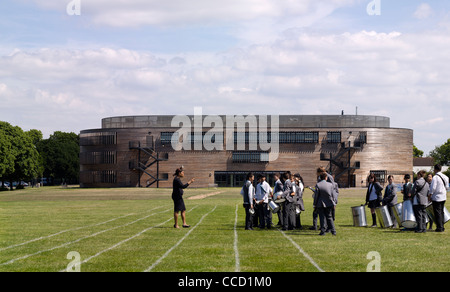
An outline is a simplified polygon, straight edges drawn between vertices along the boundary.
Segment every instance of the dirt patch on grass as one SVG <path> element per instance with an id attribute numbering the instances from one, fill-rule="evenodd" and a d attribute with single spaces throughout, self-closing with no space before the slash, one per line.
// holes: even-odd
<path id="1" fill-rule="evenodd" d="M 189 200 L 195 200 L 202 199 L 212 196 L 223 193 L 225 191 L 219 191 L 215 192 L 206 194 L 197 195 L 186 198 Z"/>

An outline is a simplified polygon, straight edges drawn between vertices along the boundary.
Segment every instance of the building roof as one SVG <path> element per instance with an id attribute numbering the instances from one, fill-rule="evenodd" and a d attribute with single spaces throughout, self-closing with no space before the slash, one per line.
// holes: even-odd
<path id="1" fill-rule="evenodd" d="M 282 128 L 296 127 L 301 128 L 384 128 L 390 128 L 390 118 L 381 116 L 353 115 L 279 115 L 279 127 Z M 102 129 L 115 128 L 136 128 L 171 127 L 171 122 L 175 116 L 173 115 L 151 115 L 147 116 L 128 116 L 110 117 L 102 119 Z M 226 115 L 218 115 L 222 120 L 225 126 L 225 124 L 227 117 Z M 267 123 L 270 127 L 271 120 L 271 116 L 267 116 Z M 194 117 L 191 115 L 186 115 L 193 121 Z M 259 115 L 255 115 L 259 119 Z M 204 119 L 207 116 L 203 115 Z M 244 116 L 245 118 L 249 116 Z"/>

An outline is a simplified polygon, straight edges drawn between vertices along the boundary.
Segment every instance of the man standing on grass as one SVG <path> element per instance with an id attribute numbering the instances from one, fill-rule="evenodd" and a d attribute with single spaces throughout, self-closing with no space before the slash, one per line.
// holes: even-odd
<path id="1" fill-rule="evenodd" d="M 253 206 L 254 199 L 254 195 L 255 193 L 253 185 L 254 176 L 251 172 L 247 174 L 247 179 L 243 187 L 242 192 L 244 202 L 243 205 L 245 209 L 246 214 L 245 223 L 245 229 L 248 230 L 253 230 L 252 225 L 253 227 L 253 223 L 254 205 Z"/>
<path id="2" fill-rule="evenodd" d="M 269 196 L 271 196 L 273 191 L 269 184 L 266 181 L 266 176 L 261 173 L 259 182 L 256 187 L 255 193 L 255 197 L 257 204 L 257 213 L 259 217 L 259 227 L 263 230 L 266 226 L 269 230 L 271 227 L 271 214 L 268 208 Z"/>
<path id="3" fill-rule="evenodd" d="M 449 178 L 441 172 L 442 168 L 438 163 L 434 167 L 434 171 L 435 175 L 432 180 L 430 187 L 430 193 L 436 222 L 436 232 L 441 232 L 445 231 L 444 224 L 444 208 L 447 196 L 447 191 L 449 184 Z"/>
<path id="4" fill-rule="evenodd" d="M 315 189 L 314 204 L 314 208 L 318 209 L 319 216 L 321 228 L 320 235 L 325 235 L 327 231 L 331 231 L 332 235 L 336 235 L 336 232 L 333 218 L 332 211 L 335 205 L 333 197 L 333 193 L 334 185 L 327 181 L 327 173 L 320 173 L 320 182 L 318 182 Z"/>
<path id="5" fill-rule="evenodd" d="M 426 207 L 428 203 L 429 184 L 424 180 L 426 173 L 423 169 L 416 174 L 418 178 L 414 184 L 411 192 L 413 199 L 413 208 L 416 219 L 418 224 L 415 233 L 422 233 L 426 232 L 426 220 L 427 216 Z"/>
<path id="6" fill-rule="evenodd" d="M 397 205 L 397 188 L 395 184 L 394 183 L 394 176 L 389 174 L 388 179 L 389 184 L 386 186 L 384 196 L 382 200 L 382 204 L 383 206 L 387 205 L 388 207 L 389 212 L 393 222 L 394 222 L 394 229 L 397 224 L 395 217 L 393 213 L 392 208 L 396 203 Z M 397 223 L 400 224 L 401 222 Z"/>

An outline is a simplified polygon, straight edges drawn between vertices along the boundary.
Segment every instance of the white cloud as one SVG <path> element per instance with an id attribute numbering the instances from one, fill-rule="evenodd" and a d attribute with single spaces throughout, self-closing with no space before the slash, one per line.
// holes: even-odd
<path id="1" fill-rule="evenodd" d="M 419 5 L 413 15 L 415 18 L 420 19 L 420 20 L 429 18 L 433 13 L 433 9 L 431 7 L 428 3 L 423 3 Z"/>
<path id="2" fill-rule="evenodd" d="M 3 107 L 2 118 L 11 122 L 20 121 L 25 128 L 40 128 L 49 132 L 56 130 L 76 131 L 100 126 L 100 119 L 107 116 L 124 115 L 173 114 L 192 113 L 194 105 L 202 106 L 205 114 L 328 114 L 353 113 L 357 105 L 361 114 L 390 116 L 392 126 L 418 129 L 415 136 L 421 149 L 428 151 L 441 142 L 429 140 L 430 133 L 450 133 L 449 124 L 437 119 L 448 115 L 446 109 L 450 108 L 448 77 L 450 73 L 450 55 L 445 53 L 450 43 L 450 36 L 435 34 L 411 34 L 366 32 L 335 34 L 308 33 L 298 30 L 279 37 L 276 41 L 240 48 L 217 54 L 211 53 L 186 53 L 181 57 L 169 54 L 162 56 L 148 52 L 109 48 L 89 50 L 43 49 L 30 51 L 18 50 L 0 57 L 0 98 Z"/>

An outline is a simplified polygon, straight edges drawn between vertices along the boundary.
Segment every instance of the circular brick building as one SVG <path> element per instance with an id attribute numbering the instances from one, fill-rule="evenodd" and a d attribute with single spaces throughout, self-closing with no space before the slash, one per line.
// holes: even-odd
<path id="1" fill-rule="evenodd" d="M 341 187 L 366 187 L 366 179 L 369 173 L 375 173 L 381 183 L 386 182 L 388 174 L 399 175 L 395 182 L 400 182 L 400 177 L 407 173 L 412 174 L 413 166 L 413 133 L 411 129 L 391 128 L 389 117 L 352 115 L 283 115 L 274 117 L 258 116 L 183 116 L 150 115 L 152 116 L 139 116 L 110 117 L 102 119 L 102 128 L 80 131 L 80 187 L 172 187 L 172 175 L 177 167 L 184 166 L 186 178 L 196 177 L 195 187 L 224 186 L 241 186 L 244 182 L 246 172 L 265 173 L 272 185 L 274 173 L 288 171 L 301 173 L 306 185 L 314 186 L 316 179 L 316 169 L 320 166 L 326 167 Z"/>

